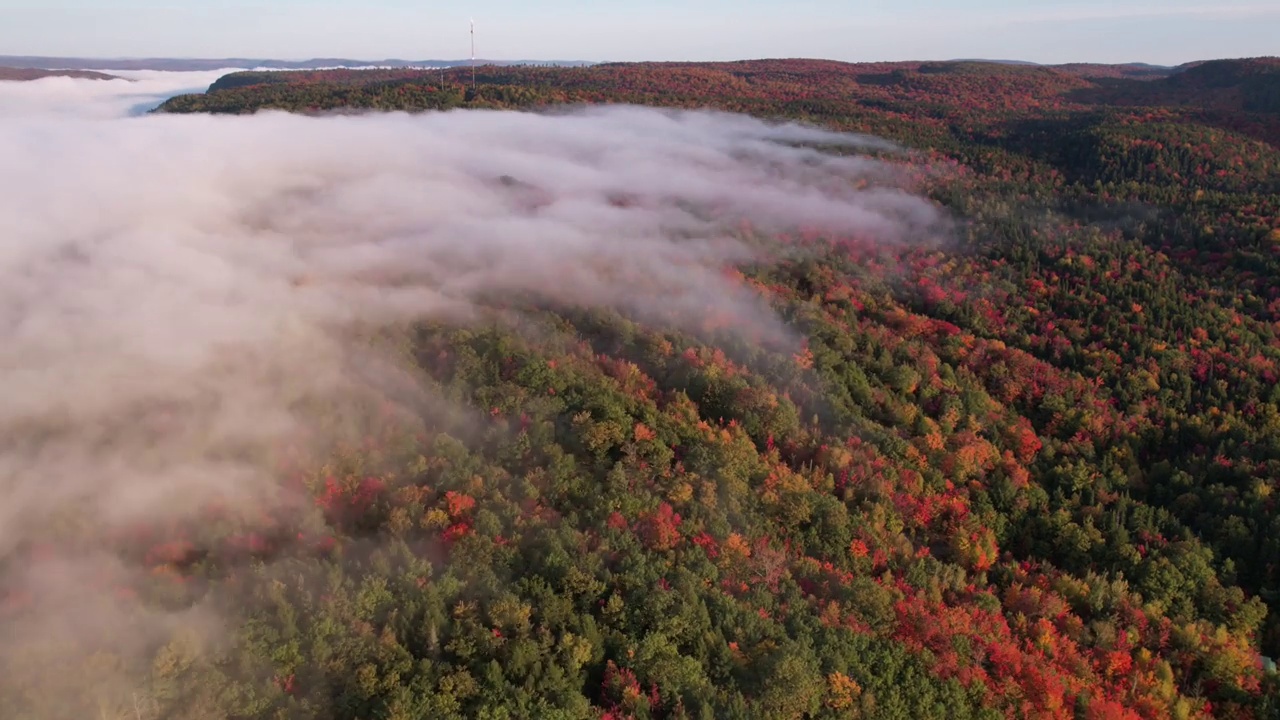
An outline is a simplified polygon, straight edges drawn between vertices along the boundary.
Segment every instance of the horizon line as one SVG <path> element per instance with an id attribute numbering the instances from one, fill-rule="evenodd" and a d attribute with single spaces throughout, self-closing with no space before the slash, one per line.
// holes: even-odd
<path id="1" fill-rule="evenodd" d="M 712 60 L 661 59 L 633 60 L 543 59 L 537 58 L 474 58 L 476 62 L 612 64 L 677 63 L 715 64 L 758 61 L 799 60 L 834 62 L 845 64 L 899 64 L 917 62 L 980 62 L 1004 64 L 1019 64 L 1049 67 L 1080 64 L 1112 66 L 1139 65 L 1160 68 L 1174 68 L 1187 64 L 1212 60 L 1241 60 L 1267 58 L 1280 58 L 1280 55 L 1261 55 L 1189 60 L 1176 64 L 1153 63 L 1141 60 L 1113 61 L 1074 60 L 1063 62 L 1043 62 L 1013 58 L 958 57 L 942 59 L 875 60 L 843 60 L 822 57 L 788 56 L 767 56 Z M 139 55 L 135 56 L 0 54 L 0 61 L 15 60 L 89 61 L 94 62 L 128 61 L 132 62 L 151 61 L 196 62 L 241 61 L 292 63 L 304 63 L 336 61 L 374 66 L 387 63 L 402 63 L 409 64 L 430 62 L 467 63 L 473 60 L 467 57 L 455 59 L 433 58 L 410 59 L 395 57 L 372 59 L 339 56 L 279 57 L 239 55 L 215 56 L 189 56 Z"/>

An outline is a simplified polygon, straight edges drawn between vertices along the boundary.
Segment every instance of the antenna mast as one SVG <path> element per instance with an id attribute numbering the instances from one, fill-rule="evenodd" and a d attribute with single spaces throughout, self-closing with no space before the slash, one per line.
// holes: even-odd
<path id="1" fill-rule="evenodd" d="M 475 43 L 474 18 L 471 18 L 470 23 L 471 49 L 471 61 L 472 79 L 473 91 L 476 85 L 475 56 Z"/>

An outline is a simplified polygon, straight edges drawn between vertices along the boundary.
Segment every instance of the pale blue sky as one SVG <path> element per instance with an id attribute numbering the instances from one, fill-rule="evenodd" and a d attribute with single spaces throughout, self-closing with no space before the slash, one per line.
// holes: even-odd
<path id="1" fill-rule="evenodd" d="M 1196 59 L 1280 54 L 1280 0 L 1112 0 L 1022 0 L 541 0 L 456 0 L 442 4 L 408 0 L 21 0 L 0 0 L 0 54 L 276 58 L 345 57 L 363 59 L 463 58 L 469 54 L 467 17 L 476 17 L 478 56 L 499 59 L 629 60 L 703 60 L 772 57 L 816 57 L 855 61 L 975 57 L 1053 62 L 1086 61 L 1173 64 Z"/>

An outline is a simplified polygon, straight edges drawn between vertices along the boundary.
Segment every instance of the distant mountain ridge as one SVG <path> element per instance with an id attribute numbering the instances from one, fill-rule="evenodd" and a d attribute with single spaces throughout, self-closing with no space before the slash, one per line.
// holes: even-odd
<path id="1" fill-rule="evenodd" d="M 82 70 L 50 70 L 42 69 L 0 66 L 0 81 L 30 81 L 50 77 L 67 77 L 81 79 L 109 80 L 116 79 L 122 79 L 115 76 L 98 72 Z"/>
<path id="2" fill-rule="evenodd" d="M 46 56 L 0 56 L 0 66 L 21 69 L 201 71 L 206 70 L 235 69 L 319 70 L 337 68 L 371 68 L 456 67 L 471 64 L 469 59 L 444 60 L 440 59 L 407 60 L 397 58 L 373 60 L 325 57 L 302 60 L 233 57 L 225 58 L 101 58 Z M 1084 62 L 1049 64 L 1013 59 L 960 58 L 940 62 L 955 63 L 977 63 L 1050 68 L 1076 73 L 1099 73 L 1111 77 L 1152 78 L 1169 76 L 1206 63 L 1223 61 L 1195 61 L 1173 66 L 1167 66 L 1137 62 L 1121 63 L 1094 63 Z M 477 59 L 475 63 L 497 66 L 527 65 L 576 67 L 616 63 L 612 61 L 518 59 L 514 60 Z"/>
<path id="3" fill-rule="evenodd" d="M 161 58 L 97 58 L 22 56 L 0 56 L 0 65 L 18 69 L 122 70 L 198 71 L 228 69 L 248 69 L 311 70 L 341 67 L 381 67 L 398 68 L 421 67 L 455 67 L 469 64 L 471 60 L 405 60 L 401 59 L 361 60 L 345 58 L 317 58 L 295 61 L 247 58 L 211 58 L 207 59 Z M 595 64 L 591 61 L 569 60 L 486 60 L 476 59 L 477 63 L 506 66 L 525 65 L 585 66 Z"/>

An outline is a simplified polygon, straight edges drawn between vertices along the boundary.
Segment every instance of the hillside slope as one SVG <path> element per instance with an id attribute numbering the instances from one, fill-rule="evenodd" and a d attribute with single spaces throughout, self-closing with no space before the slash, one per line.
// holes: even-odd
<path id="1" fill-rule="evenodd" d="M 1176 107 L 1194 107 L 1223 112 L 1244 112 L 1280 114 L 1280 58 L 1271 57 L 1242 60 L 1221 60 L 1202 63 L 1156 81 L 1139 85 L 1130 79 L 1105 84 L 1093 93 L 1084 93 L 1080 96 L 1091 102 L 1127 106 L 1142 105 Z"/>

